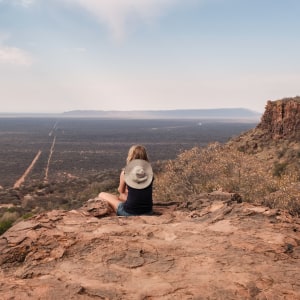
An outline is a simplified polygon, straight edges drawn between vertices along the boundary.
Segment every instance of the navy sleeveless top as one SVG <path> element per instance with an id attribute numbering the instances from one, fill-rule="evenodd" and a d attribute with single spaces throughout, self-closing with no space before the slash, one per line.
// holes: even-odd
<path id="1" fill-rule="evenodd" d="M 127 199 L 124 203 L 124 209 L 127 213 L 135 215 L 138 215 L 152 212 L 153 201 L 152 198 L 152 190 L 153 180 L 149 186 L 143 189 L 135 189 L 127 185 L 128 193 Z"/>

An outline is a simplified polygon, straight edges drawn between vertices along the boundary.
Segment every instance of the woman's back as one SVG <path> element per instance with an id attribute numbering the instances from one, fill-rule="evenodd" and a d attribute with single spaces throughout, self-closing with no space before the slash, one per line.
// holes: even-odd
<path id="1" fill-rule="evenodd" d="M 147 187 L 143 189 L 136 189 L 129 186 L 127 186 L 128 190 L 128 194 L 127 199 L 124 204 L 124 207 L 125 211 L 131 214 L 141 214 L 148 213 L 152 211 L 153 202 L 152 195 L 152 181 L 151 184 Z"/>

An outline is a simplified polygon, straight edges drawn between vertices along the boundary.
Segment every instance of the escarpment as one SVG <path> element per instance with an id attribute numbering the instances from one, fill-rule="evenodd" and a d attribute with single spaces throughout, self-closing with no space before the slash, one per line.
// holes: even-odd
<path id="1" fill-rule="evenodd" d="M 293 98 L 288 98 L 276 101 L 268 101 L 266 107 L 265 111 L 263 115 L 260 123 L 257 127 L 257 129 L 261 129 L 265 133 L 266 137 L 277 139 L 300 139 L 300 97 Z"/>
<path id="2" fill-rule="evenodd" d="M 231 140 L 228 144 L 245 153 L 256 154 L 261 157 L 289 165 L 299 165 L 300 157 L 300 97 L 295 97 L 293 98 L 287 98 L 275 101 L 268 101 L 260 122 L 256 127 Z"/>

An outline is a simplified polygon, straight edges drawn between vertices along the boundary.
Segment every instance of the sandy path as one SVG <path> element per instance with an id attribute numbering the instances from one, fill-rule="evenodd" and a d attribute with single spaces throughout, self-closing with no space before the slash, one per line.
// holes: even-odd
<path id="1" fill-rule="evenodd" d="M 56 122 L 51 130 L 48 135 L 50 136 L 48 137 L 51 137 L 56 129 L 57 127 L 58 121 L 56 121 Z"/>
<path id="2" fill-rule="evenodd" d="M 56 137 L 55 135 L 50 149 L 50 153 L 48 159 L 47 166 L 46 168 L 44 181 L 47 181 L 48 180 L 48 176 L 49 170 L 51 159 L 53 154 L 56 141 Z"/>
<path id="3" fill-rule="evenodd" d="M 14 188 L 19 188 L 33 168 L 40 156 L 42 152 L 43 151 L 39 150 L 35 157 L 28 168 L 26 170 L 22 176 L 16 181 L 13 187 Z M 50 149 L 50 153 L 48 158 L 47 165 L 45 172 L 45 176 L 44 181 L 47 181 L 48 179 L 49 168 L 51 160 L 53 154 L 56 141 L 56 136 L 54 136 L 52 144 Z M 49 134 L 49 136 L 51 136 L 56 127 L 58 122 L 56 122 L 52 130 Z"/>
<path id="4" fill-rule="evenodd" d="M 39 150 L 35 157 L 28 168 L 26 170 L 22 176 L 16 181 L 13 187 L 14 188 L 19 188 L 20 186 L 25 180 L 27 176 L 31 171 L 39 158 L 42 152 L 43 151 Z"/>

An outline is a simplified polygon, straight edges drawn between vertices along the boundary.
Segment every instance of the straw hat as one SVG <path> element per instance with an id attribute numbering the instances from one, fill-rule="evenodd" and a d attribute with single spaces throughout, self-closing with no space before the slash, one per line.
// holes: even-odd
<path id="1" fill-rule="evenodd" d="M 150 163 L 145 160 L 139 159 L 135 159 L 131 161 L 130 161 L 125 168 L 125 181 L 127 185 L 133 188 L 138 189 L 143 189 L 147 187 L 151 184 L 153 177 L 153 172 Z"/>

